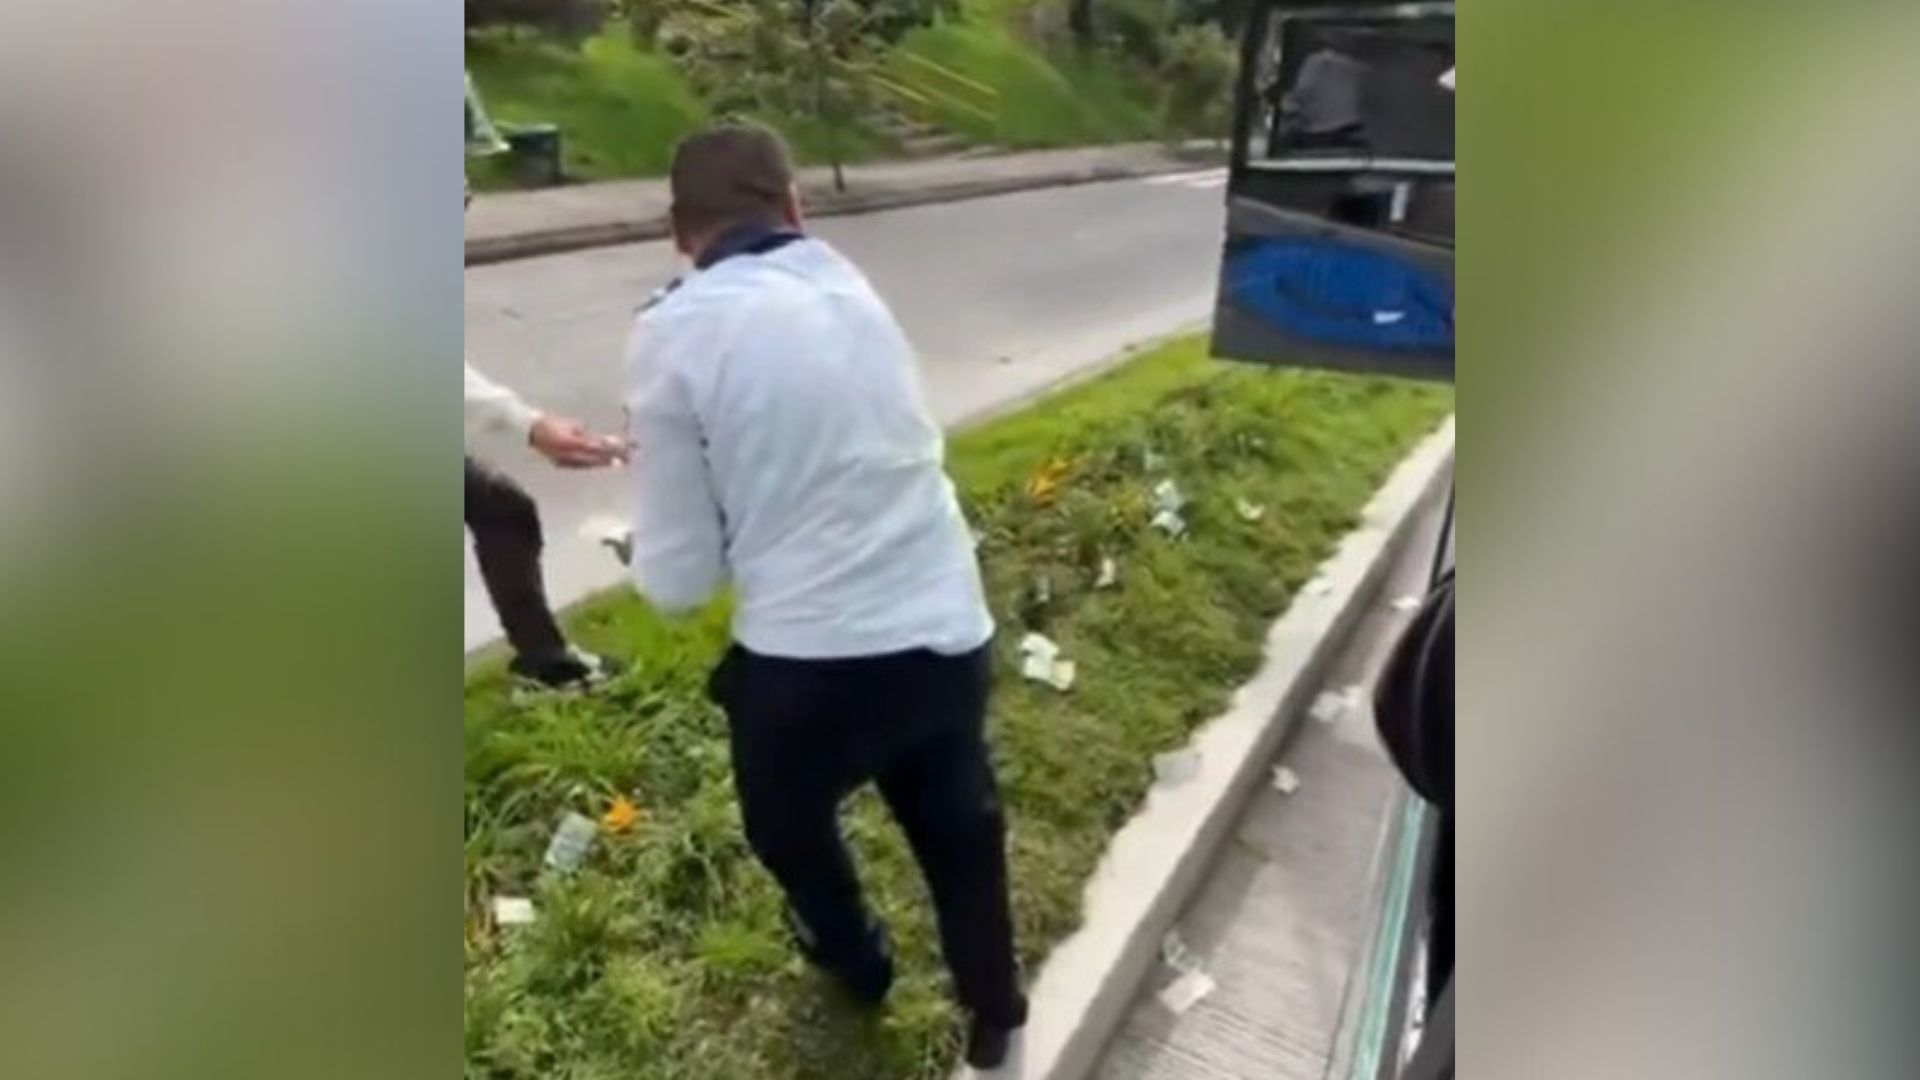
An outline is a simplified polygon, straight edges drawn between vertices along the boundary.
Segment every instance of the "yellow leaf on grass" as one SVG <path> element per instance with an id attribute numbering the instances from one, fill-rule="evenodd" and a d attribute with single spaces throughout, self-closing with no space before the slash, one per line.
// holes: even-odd
<path id="1" fill-rule="evenodd" d="M 1037 505 L 1048 506 L 1055 500 L 1072 467 L 1071 461 L 1065 458 L 1055 458 L 1050 460 L 1028 480 L 1026 489 L 1028 495 Z"/>
<path id="2" fill-rule="evenodd" d="M 602 817 L 601 822 L 602 827 L 611 833 L 621 833 L 629 830 L 638 822 L 640 815 L 638 807 L 626 797 L 622 796 L 616 798 Z"/>

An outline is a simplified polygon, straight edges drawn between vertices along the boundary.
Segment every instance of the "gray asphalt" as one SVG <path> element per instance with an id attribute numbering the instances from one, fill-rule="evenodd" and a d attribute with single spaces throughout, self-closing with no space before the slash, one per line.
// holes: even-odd
<path id="1" fill-rule="evenodd" d="M 820 221 L 815 231 L 859 263 L 892 306 L 920 353 L 929 402 L 943 423 L 954 425 L 1007 406 L 1139 343 L 1200 322 L 1210 313 L 1223 226 L 1224 175 L 1218 172 L 1079 186 Z M 469 268 L 465 274 L 465 347 L 473 364 L 545 410 L 574 415 L 606 431 L 618 430 L 621 351 L 634 311 L 651 290 L 675 274 L 675 258 L 667 243 L 645 243 Z M 469 447 L 519 478 L 539 502 L 548 543 L 544 562 L 550 597 L 558 607 L 620 580 L 620 569 L 604 551 L 579 535 L 582 522 L 597 514 L 625 515 L 624 477 L 617 472 L 571 473 L 554 470 L 508 438 L 484 438 Z M 469 550 L 465 557 L 465 647 L 471 652 L 500 634 Z"/>

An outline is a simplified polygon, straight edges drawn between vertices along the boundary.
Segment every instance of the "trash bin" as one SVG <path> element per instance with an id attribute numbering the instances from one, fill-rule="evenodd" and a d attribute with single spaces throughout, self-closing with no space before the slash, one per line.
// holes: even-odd
<path id="1" fill-rule="evenodd" d="M 503 134 L 514 160 L 516 176 L 519 183 L 528 187 L 541 187 L 557 185 L 563 181 L 560 129 L 555 125 L 544 123 L 512 126 L 504 129 Z"/>

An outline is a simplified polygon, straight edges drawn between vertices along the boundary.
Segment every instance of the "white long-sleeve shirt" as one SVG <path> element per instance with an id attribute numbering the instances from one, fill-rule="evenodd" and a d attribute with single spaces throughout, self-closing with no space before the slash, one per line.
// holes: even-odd
<path id="1" fill-rule="evenodd" d="M 522 400 L 511 390 L 488 379 L 468 363 L 465 367 L 464 385 L 465 429 L 469 437 L 487 430 L 501 430 L 510 431 L 525 437 L 541 414 Z"/>
<path id="2" fill-rule="evenodd" d="M 765 655 L 811 660 L 876 655 L 922 648 L 953 654 L 982 646 L 993 634 L 971 536 L 943 466 L 943 435 L 923 403 L 914 353 L 888 309 L 856 268 L 820 240 L 801 239 L 764 254 L 734 256 L 694 275 L 637 318 L 628 349 L 628 408 L 634 512 L 632 575 L 636 587 L 657 606 L 671 610 L 694 607 L 730 578 L 738 595 L 733 636 L 746 648 Z"/>

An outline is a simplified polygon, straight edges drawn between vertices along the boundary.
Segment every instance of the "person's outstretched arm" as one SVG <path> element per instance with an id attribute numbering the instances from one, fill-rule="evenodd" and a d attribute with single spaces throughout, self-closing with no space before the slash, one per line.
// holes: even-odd
<path id="1" fill-rule="evenodd" d="M 466 426 L 469 437 L 481 431 L 500 430 L 518 435 L 555 465 L 565 468 L 593 468 L 607 465 L 624 458 L 624 448 L 618 439 L 597 435 L 577 421 L 544 413 L 529 405 L 511 390 L 487 378 L 467 363 L 464 375 L 464 397 Z"/>

